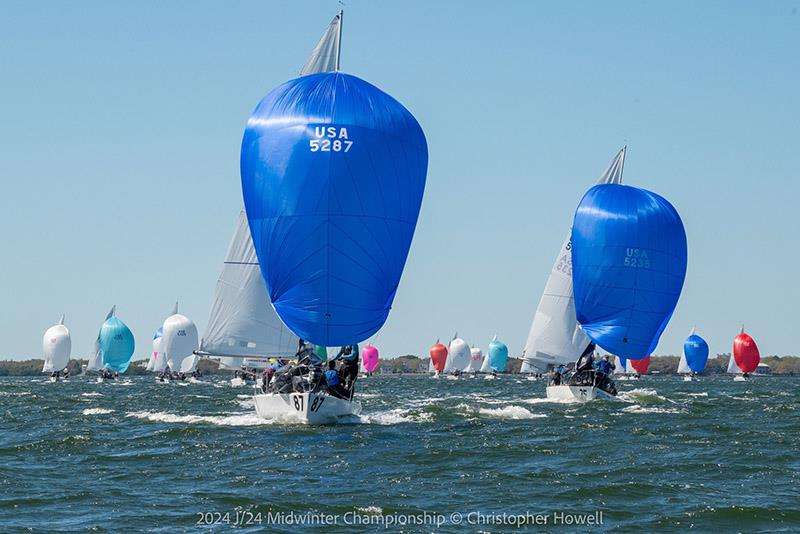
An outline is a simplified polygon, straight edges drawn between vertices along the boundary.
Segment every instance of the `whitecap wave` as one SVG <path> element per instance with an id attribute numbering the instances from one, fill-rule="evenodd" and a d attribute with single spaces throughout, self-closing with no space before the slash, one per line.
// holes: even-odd
<path id="1" fill-rule="evenodd" d="M 86 392 L 81 394 L 82 397 L 96 397 L 103 396 L 102 393 L 98 392 Z"/>
<path id="2" fill-rule="evenodd" d="M 238 413 L 223 415 L 206 416 L 200 415 L 178 415 L 165 412 L 139 411 L 126 413 L 126 417 L 135 418 L 154 422 L 171 423 L 200 424 L 209 424 L 223 426 L 250 426 L 269 425 L 275 422 L 258 417 L 255 413 L 244 414 Z"/>
<path id="3" fill-rule="evenodd" d="M 434 416 L 429 413 L 414 413 L 410 410 L 398 408 L 386 411 L 369 414 L 363 414 L 357 417 L 355 422 L 366 424 L 391 425 L 405 423 L 416 423 L 428 421 Z"/>
<path id="4" fill-rule="evenodd" d="M 501 408 L 482 408 L 477 412 L 481 415 L 496 418 L 519 420 L 524 419 L 528 419 L 547 418 L 546 414 L 533 413 L 523 407 L 514 405 Z"/>
<path id="5" fill-rule="evenodd" d="M 636 388 L 629 391 L 620 392 L 618 396 L 619 399 L 624 401 L 633 403 L 645 401 L 656 401 L 675 402 L 657 393 L 656 389 L 648 388 Z"/>
<path id="6" fill-rule="evenodd" d="M 635 404 L 622 408 L 622 412 L 640 414 L 648 413 L 667 414 L 673 414 L 682 413 L 682 411 L 676 408 L 649 407 L 645 407 Z"/>
<path id="7" fill-rule="evenodd" d="M 109 414 L 115 411 L 111 409 L 101 408 L 89 408 L 83 410 L 82 415 L 96 415 Z"/>
<path id="8" fill-rule="evenodd" d="M 687 395 L 694 397 L 708 397 L 708 393 L 706 392 L 701 392 L 699 393 L 690 393 Z"/>

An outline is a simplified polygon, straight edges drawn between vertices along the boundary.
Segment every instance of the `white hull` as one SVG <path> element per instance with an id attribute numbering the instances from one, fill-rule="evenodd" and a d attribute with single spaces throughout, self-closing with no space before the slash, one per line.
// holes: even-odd
<path id="1" fill-rule="evenodd" d="M 497 378 L 493 375 L 486 375 L 485 377 L 484 375 L 484 380 L 494 380 Z"/>
<path id="2" fill-rule="evenodd" d="M 104 382 L 104 378 L 102 377 L 97 377 L 96 382 L 98 383 L 102 383 Z"/>
<path id="3" fill-rule="evenodd" d="M 738 375 L 733 378 L 733 381 L 738 381 L 736 382 L 742 381 L 746 381 L 746 379 L 745 377 L 741 375 Z"/>
<path id="4" fill-rule="evenodd" d="M 601 400 L 617 400 L 617 397 L 611 395 L 599 388 L 591 386 L 580 386 L 558 385 L 556 386 L 548 386 L 546 389 L 547 399 L 561 401 L 575 401 L 584 402 L 598 399 Z"/>
<path id="5" fill-rule="evenodd" d="M 537 379 L 537 378 L 533 376 L 530 376 L 526 377 L 526 380 L 531 381 L 536 381 Z"/>
<path id="6" fill-rule="evenodd" d="M 357 401 L 349 401 L 325 394 L 313 393 L 300 393 L 278 394 L 272 393 L 262 394 L 254 395 L 255 408 L 258 416 L 265 419 L 286 422 L 294 422 L 314 424 L 322 424 L 335 423 L 346 417 L 361 414 L 362 405 Z"/>
<path id="7" fill-rule="evenodd" d="M 690 376 L 684 376 L 683 379 L 686 383 L 687 382 L 693 381 L 693 378 Z"/>

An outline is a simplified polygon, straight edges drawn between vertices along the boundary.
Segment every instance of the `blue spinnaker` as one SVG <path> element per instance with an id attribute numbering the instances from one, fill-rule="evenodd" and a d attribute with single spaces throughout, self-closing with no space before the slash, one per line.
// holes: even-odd
<path id="1" fill-rule="evenodd" d="M 640 359 L 652 353 L 676 306 L 685 277 L 687 265 L 687 244 L 683 224 L 675 208 L 663 197 L 646 190 L 625 185 L 603 184 L 591 188 L 584 196 L 576 211 L 572 232 L 572 253 L 574 293 L 577 318 L 585 333 L 599 346 L 607 351 L 632 360 Z"/>
<path id="2" fill-rule="evenodd" d="M 104 367 L 123 374 L 127 369 L 133 355 L 135 346 L 133 334 L 127 326 L 120 320 L 116 316 L 112 316 L 103 323 L 100 332 L 100 347 L 102 350 L 103 361 Z"/>
<path id="3" fill-rule="evenodd" d="M 709 354 L 709 348 L 707 342 L 697 334 L 693 334 L 688 337 L 684 344 L 684 352 L 687 365 L 693 373 L 700 373 L 704 371 Z"/>
<path id="4" fill-rule="evenodd" d="M 390 96 L 362 79 L 336 71 L 305 76 L 286 82 L 265 96 L 249 119 L 242 143 L 240 166 L 244 201 L 253 241 L 272 304 L 283 322 L 298 336 L 320 346 L 340 346 L 366 340 L 384 324 L 393 301 L 408 254 L 423 196 L 428 158 L 426 141 L 422 129 L 410 112 Z"/>
<path id="5" fill-rule="evenodd" d="M 508 349 L 505 344 L 495 339 L 490 342 L 488 350 L 489 365 L 494 371 L 501 372 L 505 371 L 508 355 Z"/>

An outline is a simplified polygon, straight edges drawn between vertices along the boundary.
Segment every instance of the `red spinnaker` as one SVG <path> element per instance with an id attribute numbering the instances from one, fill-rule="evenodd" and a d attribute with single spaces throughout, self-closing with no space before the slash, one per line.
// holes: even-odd
<path id="1" fill-rule="evenodd" d="M 443 372 L 446 362 L 448 352 L 446 347 L 442 343 L 438 343 L 430 348 L 430 356 L 433 363 L 434 368 L 439 372 Z"/>
<path id="2" fill-rule="evenodd" d="M 751 373 L 755 371 L 760 361 L 760 354 L 756 344 L 751 336 L 742 332 L 734 338 L 733 351 L 733 356 L 739 369 L 744 373 Z"/>
<path id="3" fill-rule="evenodd" d="M 637 360 L 629 360 L 631 365 L 637 374 L 647 374 L 649 367 L 651 356 L 648 355 L 647 357 Z"/>

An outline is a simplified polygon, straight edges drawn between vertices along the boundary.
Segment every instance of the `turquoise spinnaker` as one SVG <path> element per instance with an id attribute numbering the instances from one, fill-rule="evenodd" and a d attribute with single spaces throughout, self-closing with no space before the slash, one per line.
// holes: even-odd
<path id="1" fill-rule="evenodd" d="M 489 365 L 494 371 L 501 372 L 505 371 L 508 355 L 508 349 L 506 345 L 498 340 L 495 339 L 490 342 L 488 351 Z"/>
<path id="2" fill-rule="evenodd" d="M 104 367 L 122 374 L 127 370 L 134 352 L 135 344 L 133 335 L 129 328 L 120 320 L 116 316 L 112 316 L 104 322 L 101 328 L 99 338 L 100 346 L 102 353 Z"/>

